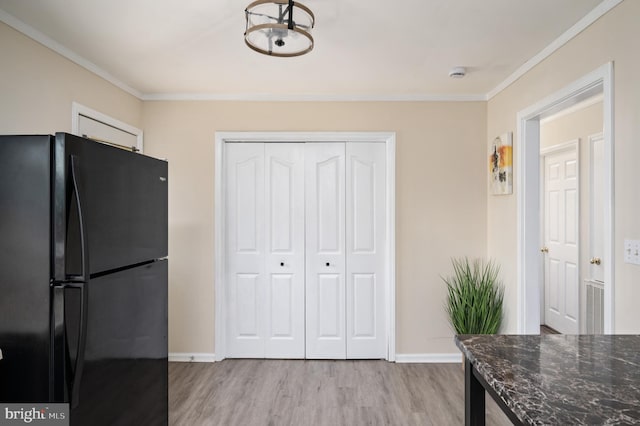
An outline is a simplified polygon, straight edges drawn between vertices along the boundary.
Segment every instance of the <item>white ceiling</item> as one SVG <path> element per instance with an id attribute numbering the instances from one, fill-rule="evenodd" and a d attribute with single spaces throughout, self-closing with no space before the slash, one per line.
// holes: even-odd
<path id="1" fill-rule="evenodd" d="M 275 98 L 356 99 L 485 98 L 527 62 L 582 20 L 598 15 L 596 8 L 616 0 L 303 0 L 316 14 L 315 47 L 311 53 L 298 58 L 276 58 L 258 54 L 244 45 L 244 9 L 251 0 L 119 0 L 99 1 L 77 0 L 0 0 L 0 19 L 51 46 L 59 43 L 57 50 L 143 98 Z M 447 72 L 454 66 L 465 66 L 469 72 L 464 79 L 450 79 Z"/>

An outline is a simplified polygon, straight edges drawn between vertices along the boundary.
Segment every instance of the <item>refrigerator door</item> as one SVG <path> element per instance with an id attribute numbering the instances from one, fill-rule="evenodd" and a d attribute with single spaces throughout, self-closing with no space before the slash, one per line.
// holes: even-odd
<path id="1" fill-rule="evenodd" d="M 130 152 L 64 133 L 57 133 L 55 137 L 53 197 L 54 276 L 56 281 L 65 281 L 82 274 L 82 262 L 80 229 L 71 169 L 71 162 L 75 161 L 79 193 L 84 207 L 83 212 L 88 242 L 88 254 L 91 275 L 114 270 L 167 256 L 167 162 Z"/>
<path id="2" fill-rule="evenodd" d="M 167 284 L 167 261 L 164 260 L 92 278 L 87 287 L 88 295 L 88 307 L 87 336 L 82 375 L 80 380 L 78 405 L 71 409 L 71 425 L 167 425 L 168 409 Z M 80 291 L 66 291 L 64 303 L 66 336 L 71 365 L 76 365 L 78 331 L 80 327 Z"/>
<path id="3" fill-rule="evenodd" d="M 38 402 L 49 401 L 50 394 L 49 381 L 50 330 L 49 326 L 50 286 L 50 178 L 51 136 L 0 136 L 0 349 L 4 358 L 0 361 L 0 402 Z"/>

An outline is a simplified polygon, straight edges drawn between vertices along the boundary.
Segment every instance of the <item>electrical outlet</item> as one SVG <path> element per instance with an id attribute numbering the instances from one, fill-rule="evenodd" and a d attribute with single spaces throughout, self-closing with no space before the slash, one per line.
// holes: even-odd
<path id="1" fill-rule="evenodd" d="M 640 265 L 640 240 L 632 240 L 624 239 L 624 262 L 632 264 Z"/>

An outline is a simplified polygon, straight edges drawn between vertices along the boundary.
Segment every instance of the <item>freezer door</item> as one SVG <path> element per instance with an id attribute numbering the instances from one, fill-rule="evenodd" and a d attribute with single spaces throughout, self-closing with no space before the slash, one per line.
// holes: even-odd
<path id="1" fill-rule="evenodd" d="M 0 361 L 0 402 L 41 402 L 49 400 L 49 360 L 50 246 L 50 166 L 51 136 L 0 136 L 0 349 L 4 358 Z"/>
<path id="2" fill-rule="evenodd" d="M 71 410 L 71 425 L 166 425 L 168 417 L 168 394 L 167 299 L 167 261 L 163 260 L 91 279 L 87 286 L 88 297 L 86 346 L 79 386 L 79 399 L 76 407 Z M 80 291 L 67 291 L 65 298 L 65 324 L 70 365 L 76 365 L 80 317 Z"/>
<path id="3" fill-rule="evenodd" d="M 167 162 L 130 152 L 64 133 L 57 133 L 55 137 L 55 170 L 53 200 L 53 229 L 55 253 L 54 273 L 56 281 L 63 281 L 81 274 L 81 243 L 79 214 L 84 218 L 91 275 L 133 265 L 167 256 Z M 75 166 L 75 182 L 71 165 Z"/>

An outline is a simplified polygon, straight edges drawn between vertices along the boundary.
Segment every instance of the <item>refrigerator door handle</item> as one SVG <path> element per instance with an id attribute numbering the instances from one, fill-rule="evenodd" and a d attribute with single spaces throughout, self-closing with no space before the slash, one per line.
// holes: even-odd
<path id="1" fill-rule="evenodd" d="M 88 246 L 88 238 L 83 211 L 83 205 L 78 176 L 78 157 L 74 155 L 70 155 L 70 166 L 71 178 L 73 186 L 73 190 L 76 196 L 76 207 L 78 215 L 80 237 L 81 253 L 81 275 L 77 277 L 72 278 L 72 281 L 88 282 L 90 273 Z"/>
<path id="2" fill-rule="evenodd" d="M 77 342 L 77 347 L 75 367 L 71 385 L 71 393 L 70 398 L 71 408 L 77 407 L 79 403 L 80 387 L 85 361 L 85 353 L 87 334 L 88 300 L 88 281 L 86 282 L 72 282 L 65 284 L 66 288 L 80 289 L 81 294 L 79 334 Z"/>
<path id="3" fill-rule="evenodd" d="M 77 352 L 74 372 L 71 390 L 71 407 L 74 408 L 79 404 L 80 386 L 85 360 L 85 353 L 87 333 L 88 309 L 88 290 L 90 278 L 88 242 L 88 237 L 84 218 L 82 198 L 79 182 L 78 163 L 78 156 L 70 155 L 70 170 L 73 187 L 76 197 L 76 205 L 79 223 L 81 252 L 81 275 L 72 278 L 66 281 L 65 287 L 79 289 L 81 293 L 80 316 L 79 333 L 77 347 Z"/>

